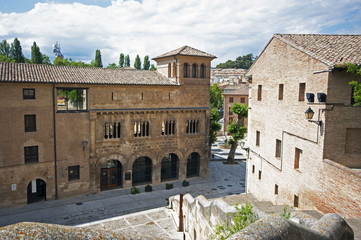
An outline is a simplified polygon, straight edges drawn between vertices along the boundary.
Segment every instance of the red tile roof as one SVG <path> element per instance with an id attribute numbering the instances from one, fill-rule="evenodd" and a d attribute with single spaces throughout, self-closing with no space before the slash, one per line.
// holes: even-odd
<path id="1" fill-rule="evenodd" d="M 168 78 L 156 71 L 128 69 L 116 69 L 94 68 L 73 67 L 65 66 L 57 66 L 36 64 L 14 63 L 0 63 L 0 82 L 38 83 L 56 83 L 79 84 L 99 84 L 122 85 L 178 85 L 177 83 Z"/>
<path id="2" fill-rule="evenodd" d="M 153 60 L 160 58 L 177 55 L 197 56 L 204 57 L 215 58 L 217 57 L 213 55 L 199 50 L 188 46 L 184 46 L 179 48 L 163 54 L 157 57 L 153 58 Z"/>

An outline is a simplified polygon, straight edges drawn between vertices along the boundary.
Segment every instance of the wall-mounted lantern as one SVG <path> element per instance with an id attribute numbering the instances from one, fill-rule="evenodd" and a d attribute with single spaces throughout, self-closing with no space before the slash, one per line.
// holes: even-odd
<path id="1" fill-rule="evenodd" d="M 320 126 L 322 125 L 322 121 L 318 121 L 312 120 L 314 113 L 314 111 L 309 107 L 305 112 L 305 116 L 308 121 L 311 122 L 315 123 Z"/>
<path id="2" fill-rule="evenodd" d="M 84 140 L 83 139 L 82 144 L 83 152 L 85 150 L 88 144 L 88 141 Z"/>

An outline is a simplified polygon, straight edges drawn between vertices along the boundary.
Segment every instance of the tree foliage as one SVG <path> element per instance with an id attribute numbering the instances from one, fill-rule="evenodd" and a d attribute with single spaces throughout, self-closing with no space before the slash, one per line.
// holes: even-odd
<path id="1" fill-rule="evenodd" d="M 40 53 L 40 49 L 37 45 L 35 41 L 34 41 L 32 46 L 31 49 L 31 63 L 36 64 L 42 64 L 43 62 L 43 56 L 41 52 Z"/>
<path id="2" fill-rule="evenodd" d="M 109 63 L 111 64 L 108 64 L 107 68 L 110 69 L 115 69 L 119 67 L 114 63 Z"/>
<path id="3" fill-rule="evenodd" d="M 246 105 L 242 105 L 236 102 L 235 102 L 231 108 L 230 111 L 237 115 L 237 122 L 233 121 L 232 120 L 228 126 L 228 130 L 227 130 L 231 135 L 233 140 L 231 148 L 228 156 L 227 161 L 229 164 L 233 164 L 235 155 L 236 149 L 238 145 L 238 140 L 243 139 L 245 134 L 248 130 L 244 127 L 243 120 L 245 118 L 247 118 L 248 114 L 248 108 Z"/>
<path id="4" fill-rule="evenodd" d="M 252 53 L 248 54 L 245 54 L 247 55 L 237 57 L 235 61 L 229 60 L 224 63 L 221 63 L 216 66 L 216 68 L 230 68 L 245 69 L 249 69 L 251 65 L 252 65 L 256 58 L 257 57 L 254 57 Z"/>
<path id="5" fill-rule="evenodd" d="M 354 106 L 360 106 L 361 104 L 361 84 L 360 80 L 354 80 L 348 83 L 353 87 L 353 96 Z M 347 68 L 347 72 L 349 72 L 355 75 L 356 76 L 361 76 L 361 65 L 351 64 L 352 63 L 348 63 L 346 64 Z"/>
<path id="6" fill-rule="evenodd" d="M 73 61 L 70 57 L 69 59 L 65 58 L 66 59 L 62 59 L 58 57 L 54 60 L 53 64 L 56 66 L 65 66 L 82 67 L 94 67 L 94 65 L 92 64 L 88 64 L 81 61 L 75 62 L 77 61 Z"/>
<path id="7" fill-rule="evenodd" d="M 155 64 L 151 64 L 150 70 L 152 71 L 157 70 L 155 66 L 153 65 Z"/>
<path id="8" fill-rule="evenodd" d="M 0 54 L 1 56 L 5 56 L 9 58 L 10 54 L 10 47 L 9 43 L 5 40 L 3 40 L 0 44 Z"/>
<path id="9" fill-rule="evenodd" d="M 217 83 L 215 83 L 211 85 L 210 90 L 210 109 L 215 108 L 219 110 L 221 110 L 223 106 L 223 101 L 222 90 L 219 88 Z"/>
<path id="10" fill-rule="evenodd" d="M 149 57 L 147 54 L 144 58 L 143 67 L 144 70 L 149 70 L 150 66 L 150 62 Z"/>
<path id="11" fill-rule="evenodd" d="M 97 49 L 95 54 L 94 67 L 98 67 L 102 68 L 103 67 L 101 54 L 100 50 Z"/>
<path id="12" fill-rule="evenodd" d="M 222 125 L 219 122 L 218 124 L 219 115 L 218 111 L 216 108 L 212 108 L 211 110 L 210 117 L 210 135 L 209 133 L 210 142 L 209 140 L 210 145 L 211 145 L 216 142 L 217 138 L 217 132 L 221 130 Z"/>
<path id="13" fill-rule="evenodd" d="M 120 68 L 124 67 L 125 59 L 124 58 L 124 54 L 122 53 L 120 53 L 119 62 L 119 66 Z"/>
<path id="14" fill-rule="evenodd" d="M 126 55 L 125 58 L 125 65 L 126 67 L 130 67 L 130 59 L 129 55 Z"/>
<path id="15" fill-rule="evenodd" d="M 141 68 L 141 61 L 139 56 L 138 53 L 135 59 L 134 66 L 135 70 L 136 69 L 140 70 Z"/>
<path id="16" fill-rule="evenodd" d="M 10 58 L 11 58 L 17 63 L 24 63 L 25 61 L 24 55 L 23 55 L 20 41 L 16 38 L 15 38 L 13 43 L 11 44 L 10 53 Z"/>

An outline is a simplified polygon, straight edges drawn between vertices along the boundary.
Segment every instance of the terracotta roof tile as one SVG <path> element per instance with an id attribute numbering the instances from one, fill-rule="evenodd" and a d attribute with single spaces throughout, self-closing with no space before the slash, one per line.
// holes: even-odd
<path id="1" fill-rule="evenodd" d="M 163 54 L 157 57 L 153 58 L 153 60 L 156 59 L 171 56 L 178 55 L 197 56 L 204 57 L 215 58 L 217 57 L 213 55 L 199 50 L 188 46 L 184 46 L 179 48 Z"/>
<path id="2" fill-rule="evenodd" d="M 168 78 L 156 71 L 128 69 L 116 69 L 94 68 L 71 67 L 67 66 L 56 66 L 35 64 L 13 63 L 0 63 L 0 82 L 16 82 L 47 83 L 90 84 L 100 84 L 123 85 L 178 85 L 177 83 Z"/>
<path id="3" fill-rule="evenodd" d="M 361 35 L 334 35 L 312 34 L 274 34 L 274 37 L 286 43 L 333 68 L 337 64 L 350 63 L 361 64 Z"/>

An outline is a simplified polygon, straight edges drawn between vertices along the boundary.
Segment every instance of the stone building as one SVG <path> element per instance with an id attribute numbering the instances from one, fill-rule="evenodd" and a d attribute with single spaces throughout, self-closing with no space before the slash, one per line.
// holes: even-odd
<path id="1" fill-rule="evenodd" d="M 237 115 L 233 114 L 230 110 L 234 103 L 236 102 L 242 105 L 248 105 L 249 88 L 248 84 L 242 83 L 244 84 L 235 84 L 237 85 L 231 84 L 227 86 L 227 87 L 223 89 L 222 94 L 224 98 L 224 123 L 223 133 L 224 135 L 227 131 L 227 127 L 231 121 L 237 121 Z M 248 125 L 248 118 L 244 118 L 246 119 L 243 119 L 244 123 L 244 125 L 247 129 Z"/>
<path id="2" fill-rule="evenodd" d="M 361 146 L 360 142 L 361 130 L 361 107 L 353 107 L 352 88 L 348 83 L 353 80 L 361 80 L 360 76 L 356 76 L 346 72 L 344 63 L 350 63 L 361 64 L 361 35 L 275 34 L 264 49 L 249 71 L 249 78 L 252 83 L 249 116 L 249 128 L 248 135 L 250 139 L 247 185 L 247 191 L 253 194 L 260 200 L 270 201 L 274 204 L 288 204 L 300 209 L 315 208 L 325 213 L 334 212 L 345 217 L 361 217 Z M 314 113 L 314 117 L 308 121 L 305 117 L 305 113 Z"/>
<path id="3" fill-rule="evenodd" d="M 218 68 L 215 68 L 211 69 L 211 84 L 215 83 L 219 83 L 226 82 L 231 83 L 238 84 L 243 82 L 244 84 L 246 81 L 246 77 L 247 70 L 245 69 L 238 69 L 232 68 L 228 69 Z"/>
<path id="4" fill-rule="evenodd" d="M 209 126 L 209 99 L 210 63 L 216 56 L 185 46 L 154 58 L 158 65 L 158 71 L 123 69 L 84 68 L 13 63 L 0 63 L 0 127 L 0 207 L 66 197 L 116 188 L 129 188 L 134 185 L 154 184 L 206 175 L 210 151 L 208 142 Z"/>

